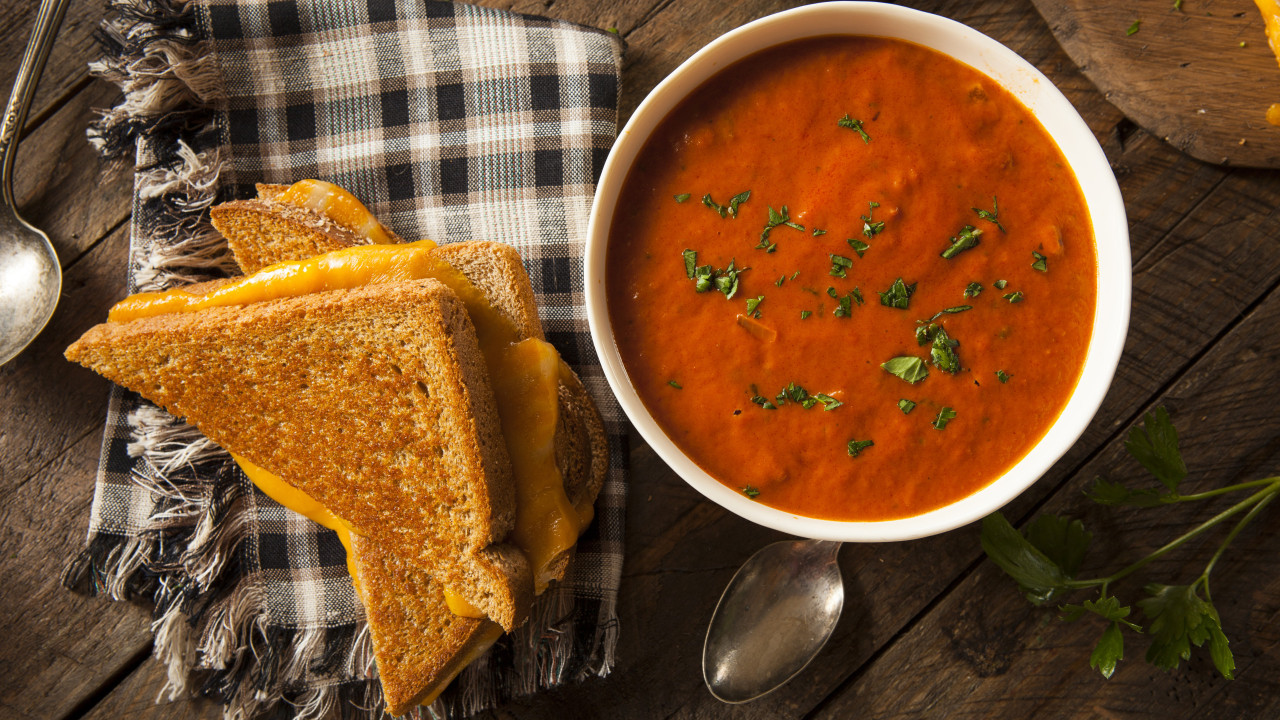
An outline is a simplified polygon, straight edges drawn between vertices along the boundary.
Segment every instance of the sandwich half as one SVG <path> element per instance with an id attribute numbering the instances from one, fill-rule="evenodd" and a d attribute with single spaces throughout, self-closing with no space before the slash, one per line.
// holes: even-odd
<path id="1" fill-rule="evenodd" d="M 247 209 L 219 209 L 229 236 L 249 226 L 259 237 L 238 243 L 245 267 L 292 258 L 250 278 L 187 289 L 186 297 L 148 297 L 123 303 L 112 322 L 93 328 L 66 355 L 186 418 L 237 457 L 259 484 L 294 490 L 327 513 L 347 544 L 349 565 L 366 610 L 388 711 L 398 715 L 431 698 L 501 633 L 522 622 L 535 589 L 562 577 L 578 533 L 588 520 L 607 468 L 607 447 L 600 417 L 582 385 L 543 339 L 531 288 L 516 251 L 494 243 L 465 243 L 443 247 L 361 248 L 369 219 L 357 212 L 317 218 L 289 211 L 248 221 Z M 383 275 L 279 291 L 278 279 L 299 263 L 344 268 L 353 253 L 394 254 Z M 326 234 L 329 249 L 346 247 L 347 256 L 305 259 L 319 247 L 261 236 L 265 227 L 280 237 L 328 223 L 345 231 Z M 404 268 L 415 263 L 429 271 L 405 281 Z M 544 484 L 531 490 L 520 478 L 542 474 Z M 269 201 L 289 191 L 267 186 L 263 190 Z M 524 426 L 510 405 L 525 407 Z"/>

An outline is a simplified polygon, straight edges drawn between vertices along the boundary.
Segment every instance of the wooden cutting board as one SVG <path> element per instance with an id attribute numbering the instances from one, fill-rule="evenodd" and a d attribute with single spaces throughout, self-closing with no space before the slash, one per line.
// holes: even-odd
<path id="1" fill-rule="evenodd" d="M 1192 156 L 1207 162 L 1255 167 L 1280 168 L 1280 127 L 1268 123 L 1264 115 L 1271 103 L 1280 103 L 1280 67 L 1268 46 L 1262 16 L 1252 0 L 1183 0 L 1180 9 L 1174 9 L 1174 0 L 1032 0 L 1063 48 L 1105 96 L 1138 125 Z"/>

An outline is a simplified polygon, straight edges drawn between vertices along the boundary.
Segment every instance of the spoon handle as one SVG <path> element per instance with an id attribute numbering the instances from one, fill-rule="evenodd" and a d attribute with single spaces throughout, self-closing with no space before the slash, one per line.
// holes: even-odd
<path id="1" fill-rule="evenodd" d="M 0 191 L 4 205 L 16 211 L 12 187 L 12 170 L 18 144 L 17 140 L 25 123 L 32 98 L 63 17 L 69 0 L 42 0 L 30 39 L 23 56 L 0 127 Z"/>

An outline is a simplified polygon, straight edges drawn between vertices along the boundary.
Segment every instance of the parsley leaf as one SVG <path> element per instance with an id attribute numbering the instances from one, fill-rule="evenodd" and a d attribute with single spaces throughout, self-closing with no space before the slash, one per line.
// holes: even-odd
<path id="1" fill-rule="evenodd" d="M 932 364 L 940 370 L 950 374 L 957 374 L 960 369 L 960 362 L 955 350 L 959 342 L 950 338 L 944 328 L 938 327 L 934 334 L 930 354 Z"/>
<path id="2" fill-rule="evenodd" d="M 959 232 L 956 237 L 951 238 L 949 247 L 941 253 L 941 257 L 945 259 L 951 259 L 960 253 L 977 246 L 983 231 L 970 225 L 965 225 Z"/>
<path id="3" fill-rule="evenodd" d="M 1079 571 L 1092 538 L 1092 534 L 1086 531 L 1081 521 L 1042 512 L 1027 528 L 1027 540 L 1059 567 L 1067 577 L 1073 578 Z"/>
<path id="4" fill-rule="evenodd" d="M 916 407 L 916 403 L 907 399 L 899 399 L 898 406 L 904 415 L 910 414 L 911 411 Z"/>
<path id="5" fill-rule="evenodd" d="M 933 427 L 938 430 L 944 430 L 950 421 L 955 418 L 957 414 L 952 408 L 943 406 L 940 410 L 938 415 L 932 423 Z"/>
<path id="6" fill-rule="evenodd" d="M 1140 30 L 1141 20 L 1135 20 L 1128 28 L 1126 31 L 1126 36 L 1131 36 L 1135 34 Z"/>
<path id="7" fill-rule="evenodd" d="M 729 202 L 728 211 L 730 216 L 736 219 L 738 215 L 738 210 L 739 206 L 750 198 L 751 192 L 752 191 L 748 190 L 732 197 Z"/>
<path id="8" fill-rule="evenodd" d="M 828 254 L 832 264 L 829 275 L 841 278 L 845 278 L 847 269 L 852 267 L 852 259 L 843 256 L 832 254 Z"/>
<path id="9" fill-rule="evenodd" d="M 1016 291 L 1001 296 L 1011 304 L 1018 303 L 1024 300 L 1024 293 L 1021 291 Z"/>
<path id="10" fill-rule="evenodd" d="M 764 249 L 768 252 L 773 252 L 776 248 L 776 243 L 769 243 L 769 237 L 771 230 L 780 225 L 784 225 L 803 232 L 806 227 L 791 221 L 787 206 L 783 205 L 780 212 L 774 210 L 771 206 L 767 206 L 769 219 L 762 232 L 756 249 Z"/>
<path id="11" fill-rule="evenodd" d="M 746 314 L 758 319 L 762 316 L 758 309 L 760 304 L 764 301 L 765 296 L 761 295 L 755 298 L 748 298 L 746 301 Z"/>
<path id="12" fill-rule="evenodd" d="M 861 120 L 851 118 L 849 114 L 845 114 L 842 118 L 837 121 L 838 126 L 854 130 L 861 136 L 865 143 L 868 143 L 872 140 L 863 128 L 863 124 Z"/>
<path id="13" fill-rule="evenodd" d="M 1145 414 L 1142 425 L 1132 428 L 1125 443 L 1126 450 L 1171 492 L 1176 492 L 1179 484 L 1187 476 L 1187 470 L 1180 453 L 1177 433 L 1165 408 L 1161 406 L 1152 413 Z"/>
<path id="14" fill-rule="evenodd" d="M 707 207 L 718 213 L 722 219 L 727 217 L 728 209 L 724 206 L 714 202 L 710 193 L 706 193 L 702 198 L 702 203 Z"/>
<path id="15" fill-rule="evenodd" d="M 984 518 L 981 533 L 981 544 L 988 557 L 1016 582 L 1029 601 L 1037 605 L 1048 603 L 1067 590 L 1066 583 L 1070 578 L 1059 565 L 1014 528 L 999 511 Z"/>
<path id="16" fill-rule="evenodd" d="M 682 385 L 673 379 L 674 380 L 669 380 L 667 384 L 676 389 L 682 389 Z"/>
<path id="17" fill-rule="evenodd" d="M 875 208 L 879 207 L 880 203 L 873 201 L 869 203 L 869 210 L 867 214 L 859 217 L 864 221 L 863 234 L 869 239 L 873 238 L 885 229 L 885 221 L 873 221 L 873 216 Z"/>
<path id="18" fill-rule="evenodd" d="M 986 220 L 995 224 L 1001 232 L 1007 234 L 1006 230 L 1000 222 L 998 218 L 998 206 L 996 197 L 993 195 L 993 209 L 989 211 L 974 207 L 972 208 L 982 220 Z"/>
<path id="19" fill-rule="evenodd" d="M 934 334 L 939 330 L 939 326 L 935 323 L 919 324 L 915 330 L 915 338 L 919 346 L 923 346 L 932 342 Z"/>
<path id="20" fill-rule="evenodd" d="M 758 405 L 764 409 L 769 410 L 774 410 L 778 407 L 775 405 L 766 398 L 756 393 L 751 398 L 751 402 Z"/>
<path id="21" fill-rule="evenodd" d="M 674 200 L 678 203 L 683 203 L 688 200 L 692 196 L 688 193 L 683 193 L 673 196 Z"/>
<path id="22" fill-rule="evenodd" d="M 759 496 L 760 492 L 756 487 L 748 485 L 741 488 L 741 492 L 749 498 L 754 499 Z"/>
<path id="23" fill-rule="evenodd" d="M 877 292 L 880 296 L 882 305 L 904 310 L 908 308 L 910 298 L 914 293 L 918 283 L 913 283 L 909 285 L 905 284 L 902 278 L 898 277 L 887 291 Z"/>
<path id="24" fill-rule="evenodd" d="M 843 405 L 843 403 L 835 398 L 822 393 L 817 393 L 812 396 L 824 405 L 824 411 L 831 411 Z"/>
<path id="25" fill-rule="evenodd" d="M 870 440 L 860 441 L 852 439 L 848 442 L 847 450 L 850 457 L 858 457 L 861 452 L 867 448 L 873 446 L 874 442 Z"/>
<path id="26" fill-rule="evenodd" d="M 1037 251 L 1032 251 L 1034 261 L 1031 266 L 1034 269 L 1040 272 L 1047 272 L 1047 257 Z"/>
<path id="27" fill-rule="evenodd" d="M 689 279 L 693 279 L 695 275 L 697 252 L 690 249 L 685 249 L 682 253 L 687 276 Z"/>
<path id="28" fill-rule="evenodd" d="M 802 310 L 800 314 L 801 320 L 806 319 L 812 315 L 811 311 L 806 310 Z"/>
<path id="29" fill-rule="evenodd" d="M 913 385 L 928 377 L 928 370 L 923 360 L 914 356 L 897 356 L 881 364 L 882 369 Z"/>
<path id="30" fill-rule="evenodd" d="M 1146 656 L 1148 661 L 1165 670 L 1176 668 L 1182 659 L 1190 660 L 1190 645 L 1201 647 L 1207 640 L 1210 644 L 1210 653 L 1216 667 L 1224 677 L 1231 679 L 1235 664 L 1227 639 L 1222 632 L 1218 613 L 1210 601 L 1200 596 L 1197 590 L 1199 583 L 1178 586 L 1149 584 L 1143 588 L 1150 597 L 1137 602 L 1150 622 L 1148 626 L 1151 642 Z"/>
<path id="31" fill-rule="evenodd" d="M 1095 477 L 1094 486 L 1085 494 L 1092 500 L 1098 504 L 1112 506 L 1152 507 L 1166 503 L 1166 498 L 1172 499 L 1174 495 L 1164 495 L 1153 489 L 1132 490 L 1119 483 L 1108 481 L 1101 477 Z"/>
<path id="32" fill-rule="evenodd" d="M 998 279 L 993 284 L 996 289 L 1001 290 L 1005 289 L 1007 285 L 1007 281 L 1002 279 Z"/>
<path id="33" fill-rule="evenodd" d="M 870 247 L 868 244 L 854 238 L 849 238 L 845 240 L 855 252 L 859 258 L 863 257 L 864 253 Z"/>
<path id="34" fill-rule="evenodd" d="M 981 284 L 977 282 L 971 282 L 966 287 L 963 294 L 967 298 L 975 298 L 979 296 L 983 288 Z"/>
<path id="35" fill-rule="evenodd" d="M 814 228 L 812 231 L 812 237 L 818 237 L 826 234 L 828 231 L 818 228 Z"/>
<path id="36" fill-rule="evenodd" d="M 956 314 L 973 309 L 973 306 L 969 305 L 963 305 L 943 309 L 933 315 L 927 322 L 931 322 L 946 314 Z"/>
<path id="37" fill-rule="evenodd" d="M 1007 383 L 1011 376 L 1002 370 L 996 370 L 995 374 L 997 378 L 1002 384 Z"/>

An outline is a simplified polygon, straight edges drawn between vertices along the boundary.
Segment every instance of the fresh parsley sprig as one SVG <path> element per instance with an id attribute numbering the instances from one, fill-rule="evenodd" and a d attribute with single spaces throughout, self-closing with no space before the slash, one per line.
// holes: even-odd
<path id="1" fill-rule="evenodd" d="M 1096 590 L 1098 599 L 1059 605 L 1065 621 L 1075 621 L 1087 614 L 1100 616 L 1106 624 L 1089 660 L 1091 666 L 1110 679 L 1124 653 L 1124 629 L 1143 632 L 1144 628 L 1129 619 L 1132 609 L 1110 592 L 1113 585 L 1161 557 L 1220 524 L 1243 513 L 1225 537 L 1198 577 L 1186 585 L 1147 584 L 1143 588 L 1146 597 L 1136 602 L 1147 622 L 1145 629 L 1152 641 L 1145 658 L 1154 665 L 1168 671 L 1191 657 L 1191 646 L 1202 647 L 1207 643 L 1211 660 L 1222 675 L 1230 680 L 1236 664 L 1212 601 L 1209 582 L 1212 570 L 1233 540 L 1280 492 L 1280 475 L 1197 493 L 1181 494 L 1178 487 L 1188 474 L 1178 446 L 1177 433 L 1163 406 L 1144 416 L 1141 426 L 1132 428 L 1124 447 L 1158 481 L 1163 489 L 1131 488 L 1098 478 L 1088 496 L 1099 504 L 1144 507 L 1202 500 L 1226 494 L 1253 491 L 1249 496 L 1206 520 L 1146 556 L 1107 576 L 1083 579 L 1077 577 L 1092 537 L 1080 521 L 1045 513 L 1036 518 L 1022 534 L 997 512 L 983 520 L 982 545 L 987 555 L 1018 584 L 1030 602 L 1037 605 L 1058 602 L 1064 595 L 1083 590 Z"/>

